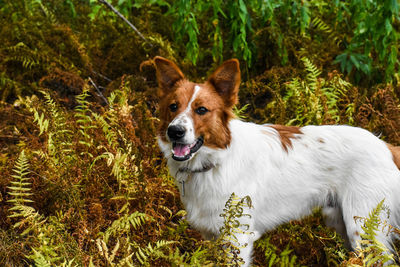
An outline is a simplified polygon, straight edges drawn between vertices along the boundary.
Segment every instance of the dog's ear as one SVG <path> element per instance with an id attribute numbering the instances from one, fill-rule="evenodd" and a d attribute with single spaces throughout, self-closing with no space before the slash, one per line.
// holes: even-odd
<path id="1" fill-rule="evenodd" d="M 162 96 L 170 91 L 178 81 L 184 78 L 184 76 L 180 69 L 177 67 L 175 63 L 169 60 L 162 57 L 156 56 L 154 59 L 155 66 L 156 70 L 156 74 L 159 86 L 159 92 L 160 96 Z"/>
<path id="2" fill-rule="evenodd" d="M 224 100 L 226 106 L 231 107 L 236 104 L 237 104 L 238 100 L 238 93 L 241 79 L 240 74 L 239 61 L 236 59 L 231 59 L 222 63 L 222 65 L 217 68 L 214 72 L 209 78 L 208 80 L 215 88 L 217 92 Z"/>

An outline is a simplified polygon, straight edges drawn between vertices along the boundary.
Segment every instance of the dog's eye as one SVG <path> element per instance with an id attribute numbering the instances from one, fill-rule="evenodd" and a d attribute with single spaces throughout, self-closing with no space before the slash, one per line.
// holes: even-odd
<path id="1" fill-rule="evenodd" d="M 178 106 L 175 102 L 173 105 L 172 103 L 169 107 L 169 109 L 173 112 L 177 111 L 178 107 Z"/>
<path id="2" fill-rule="evenodd" d="M 198 114 L 201 115 L 203 115 L 209 111 L 208 109 L 202 106 L 198 108 L 194 111 Z"/>

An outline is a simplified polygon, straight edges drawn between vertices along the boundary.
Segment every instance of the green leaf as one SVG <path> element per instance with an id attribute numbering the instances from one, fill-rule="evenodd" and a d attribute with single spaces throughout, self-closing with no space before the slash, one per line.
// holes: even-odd
<path id="1" fill-rule="evenodd" d="M 392 29 L 392 25 L 389 18 L 386 18 L 385 22 L 385 26 L 386 36 L 390 35 L 392 31 L 393 27 Z"/>

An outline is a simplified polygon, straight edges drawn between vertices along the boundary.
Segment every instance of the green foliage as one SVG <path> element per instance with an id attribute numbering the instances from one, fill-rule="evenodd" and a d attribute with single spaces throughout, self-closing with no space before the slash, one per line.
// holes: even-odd
<path id="1" fill-rule="evenodd" d="M 232 44 L 233 50 L 239 57 L 243 59 L 251 65 L 252 59 L 252 53 L 249 47 L 247 40 L 248 36 L 248 32 L 251 31 L 251 20 L 245 2 L 242 0 L 237 1 L 227 1 L 228 3 L 227 12 L 230 19 Z"/>
<path id="2" fill-rule="evenodd" d="M 267 266 L 271 267 L 272 266 L 282 266 L 280 267 L 289 266 L 298 266 L 298 264 L 296 264 L 296 258 L 298 258 L 294 255 L 291 255 L 293 251 L 288 246 L 279 254 L 277 254 L 277 249 L 274 245 L 269 242 L 270 238 L 264 238 L 260 240 L 260 241 L 256 243 L 256 247 L 257 247 L 263 250 L 265 255 L 266 261 Z"/>
<path id="3" fill-rule="evenodd" d="M 80 233 L 90 244 L 92 264 L 104 263 L 113 266 L 133 266 L 142 265 L 151 266 L 155 262 L 161 260 L 173 263 L 201 264 L 206 262 L 206 250 L 199 249 L 191 254 L 182 254 L 176 246 L 176 241 L 161 238 L 163 231 L 150 233 L 157 236 L 157 240 L 146 241 L 144 227 L 149 227 L 156 219 L 144 212 L 148 209 L 152 211 L 153 207 L 162 208 L 171 215 L 175 212 L 163 205 L 158 205 L 151 199 L 145 202 L 142 193 L 148 198 L 147 191 L 152 187 L 162 190 L 166 185 L 146 184 L 141 180 L 146 170 L 141 159 L 137 156 L 140 139 L 128 135 L 130 131 L 135 134 L 131 112 L 143 112 L 143 106 L 138 104 L 132 106 L 128 103 L 129 87 L 123 84 L 108 97 L 108 105 L 100 113 L 93 110 L 93 103 L 87 100 L 91 96 L 89 84 L 85 85 L 81 94 L 76 97 L 77 105 L 71 112 L 72 116 L 67 116 L 64 108 L 60 107 L 48 93 L 43 90 L 44 100 L 34 97 L 21 98 L 17 103 L 31 112 L 42 138 L 48 140 L 40 150 L 32 152 L 36 159 L 43 159 L 44 170 L 35 165 L 43 175 L 49 176 L 52 183 L 65 185 L 60 188 L 54 187 L 51 183 L 47 185 L 57 197 L 57 202 L 66 208 L 65 212 L 70 213 L 70 207 L 75 207 L 78 211 L 75 218 L 65 214 L 62 209 L 56 209 L 56 215 L 43 216 L 35 209 L 25 204 L 33 202 L 28 196 L 32 196 L 28 175 L 28 162 L 23 151 L 16 163 L 14 179 L 9 188 L 12 198 L 9 202 L 15 205 L 9 209 L 11 218 L 18 218 L 14 228 L 24 228 L 19 238 L 30 244 L 31 253 L 24 255 L 36 265 L 41 266 L 63 265 L 68 266 L 80 266 L 83 258 L 80 253 L 74 253 L 78 248 L 78 244 L 71 236 L 64 223 L 66 220 L 71 222 L 86 216 L 83 208 L 85 204 L 82 200 L 82 189 L 88 190 L 99 175 L 105 175 L 108 180 L 102 179 L 93 190 L 100 190 L 99 198 L 106 193 L 108 201 L 119 206 L 118 218 L 111 221 L 104 231 L 96 231 Z M 104 181 L 109 188 L 104 193 L 100 187 Z M 70 125 L 76 125 L 77 131 L 68 131 Z M 53 154 L 49 147 L 57 148 Z M 65 190 L 69 196 L 62 196 Z M 141 123 L 153 118 L 145 118 Z M 156 215 L 159 221 L 161 215 Z M 164 194 L 168 190 L 160 191 Z M 171 194 L 176 194 L 169 189 Z M 159 182 L 164 183 L 162 178 Z M 77 169 L 75 164 L 79 164 Z"/>
<path id="4" fill-rule="evenodd" d="M 225 205 L 223 212 L 220 216 L 224 218 L 224 223 L 220 230 L 220 234 L 213 246 L 217 264 L 224 266 L 239 266 L 243 264 L 243 259 L 238 256 L 239 250 L 243 248 L 247 245 L 238 243 L 238 235 L 249 235 L 252 233 L 248 231 L 248 226 L 242 222 L 246 217 L 250 219 L 250 215 L 245 213 L 246 210 L 252 207 L 251 200 L 248 196 L 241 198 L 232 193 Z"/>
<path id="5" fill-rule="evenodd" d="M 97 247 L 101 255 L 110 266 L 134 266 L 138 264 L 142 266 L 150 266 L 150 259 L 156 259 L 160 257 L 167 257 L 164 251 L 175 242 L 172 241 L 159 240 L 153 244 L 150 243 L 143 247 L 134 239 L 135 235 L 130 232 L 134 230 L 139 230 L 145 222 L 152 219 L 144 213 L 136 212 L 129 214 L 129 210 L 124 210 L 125 214 L 113 222 L 111 226 L 103 233 L 99 233 L 101 237 L 96 240 Z M 112 236 L 115 244 L 111 251 L 108 245 Z"/>
<path id="6" fill-rule="evenodd" d="M 26 255 L 27 259 L 33 260 L 36 266 L 50 266 L 53 264 L 61 264 L 63 258 L 61 254 L 73 253 L 71 246 L 75 243 L 65 232 L 64 226 L 60 221 L 61 214 L 57 217 L 46 218 L 38 213 L 35 209 L 26 204 L 34 202 L 29 197 L 33 195 L 31 192 L 31 184 L 26 176 L 29 174 L 28 168 L 29 168 L 28 160 L 23 149 L 15 165 L 12 186 L 8 187 L 9 193 L 12 197 L 9 201 L 12 205 L 8 211 L 12 213 L 8 216 L 11 218 L 18 218 L 18 221 L 14 224 L 14 228 L 25 229 L 20 233 L 20 238 L 25 238 L 26 241 L 31 243 L 31 247 L 32 251 L 30 255 Z M 68 244 L 63 244 L 63 241 L 68 241 Z M 72 265 L 73 259 L 70 262 Z"/>
<path id="7" fill-rule="evenodd" d="M 191 11 L 193 3 L 183 0 L 175 1 L 171 11 L 172 14 L 176 13 L 176 18 L 172 26 L 175 32 L 177 42 L 182 42 L 184 37 L 187 35 L 188 39 L 186 46 L 187 52 L 187 58 L 191 60 L 195 65 L 197 60 L 199 52 L 199 47 L 197 37 L 199 31 L 196 20 L 195 14 L 197 10 Z"/>
<path id="8" fill-rule="evenodd" d="M 26 177 L 29 173 L 28 169 L 29 165 L 28 160 L 25 154 L 24 149 L 20 154 L 15 164 L 14 173 L 12 176 L 13 180 L 11 182 L 11 186 L 8 187 L 9 193 L 12 197 L 8 202 L 12 203 L 14 205 L 8 210 L 13 212 L 9 217 L 19 217 L 24 216 L 23 209 L 27 203 L 31 203 L 33 201 L 29 197 L 32 195 L 31 190 L 31 183 L 29 182 L 30 178 Z M 13 226 L 17 227 L 21 224 L 18 223 Z"/>
<path id="9" fill-rule="evenodd" d="M 350 73 L 354 68 L 359 71 L 369 76 L 372 72 L 385 72 L 385 80 L 391 80 L 394 74 L 399 72 L 398 47 L 399 33 L 396 24 L 398 24 L 400 17 L 398 1 L 367 1 L 353 0 L 346 2 L 335 2 L 336 6 L 342 10 L 338 20 L 341 22 L 348 22 L 352 27 L 353 35 L 346 47 L 345 51 L 336 58 L 335 62 L 340 63 L 341 70 Z M 357 72 L 357 78 L 360 79 L 360 74 Z"/>
<path id="10" fill-rule="evenodd" d="M 384 200 L 380 201 L 377 206 L 377 207 L 372 210 L 367 218 L 356 218 L 363 223 L 362 227 L 363 231 L 360 235 L 362 239 L 359 243 L 357 251 L 358 258 L 362 259 L 363 265 L 361 266 L 381 266 L 385 264 L 385 266 L 398 266 L 393 264 L 394 260 L 394 256 L 390 252 L 389 250 L 384 244 L 377 240 L 377 232 L 383 232 L 385 235 L 385 229 L 387 225 L 386 221 L 382 221 L 382 212 L 389 212 L 384 205 Z M 390 231 L 389 227 L 386 231 Z M 352 266 L 358 266 L 357 264 Z"/>
<path id="11" fill-rule="evenodd" d="M 90 134 L 92 129 L 96 128 L 90 115 L 91 112 L 90 107 L 90 103 L 87 99 L 89 96 L 89 87 L 85 86 L 82 91 L 81 95 L 76 96 L 76 100 L 78 104 L 75 108 L 75 113 L 74 115 L 77 120 L 76 121 L 78 125 L 80 134 L 82 135 L 82 140 L 79 141 L 79 143 L 91 149 L 94 145 L 94 141 Z M 94 156 L 88 152 L 89 157 Z"/>
<path id="12" fill-rule="evenodd" d="M 239 108 L 236 106 L 235 105 L 233 111 L 235 115 L 235 116 L 241 119 L 243 119 L 247 118 L 246 113 L 246 111 L 249 105 L 247 104 L 243 106 L 244 107 Z"/>
<path id="13" fill-rule="evenodd" d="M 290 107 L 295 107 L 292 119 L 288 121 L 288 124 L 302 125 L 315 124 L 319 125 L 328 121 L 339 122 L 340 116 L 338 104 L 338 100 L 342 97 L 351 86 L 351 84 L 341 79 L 339 75 L 336 75 L 328 80 L 320 78 L 321 72 L 308 58 L 302 58 L 306 71 L 306 79 L 295 78 L 291 82 L 287 83 L 287 92 L 283 100 Z"/>

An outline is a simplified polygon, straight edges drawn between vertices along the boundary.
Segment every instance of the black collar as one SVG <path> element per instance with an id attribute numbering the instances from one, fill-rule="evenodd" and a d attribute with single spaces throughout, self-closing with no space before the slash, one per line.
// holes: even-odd
<path id="1" fill-rule="evenodd" d="M 181 168 L 177 171 L 179 172 L 188 173 L 201 173 L 206 172 L 210 170 L 215 167 L 213 164 L 209 163 L 208 164 L 201 166 L 203 167 L 199 169 L 195 169 L 193 170 L 186 167 Z"/>

